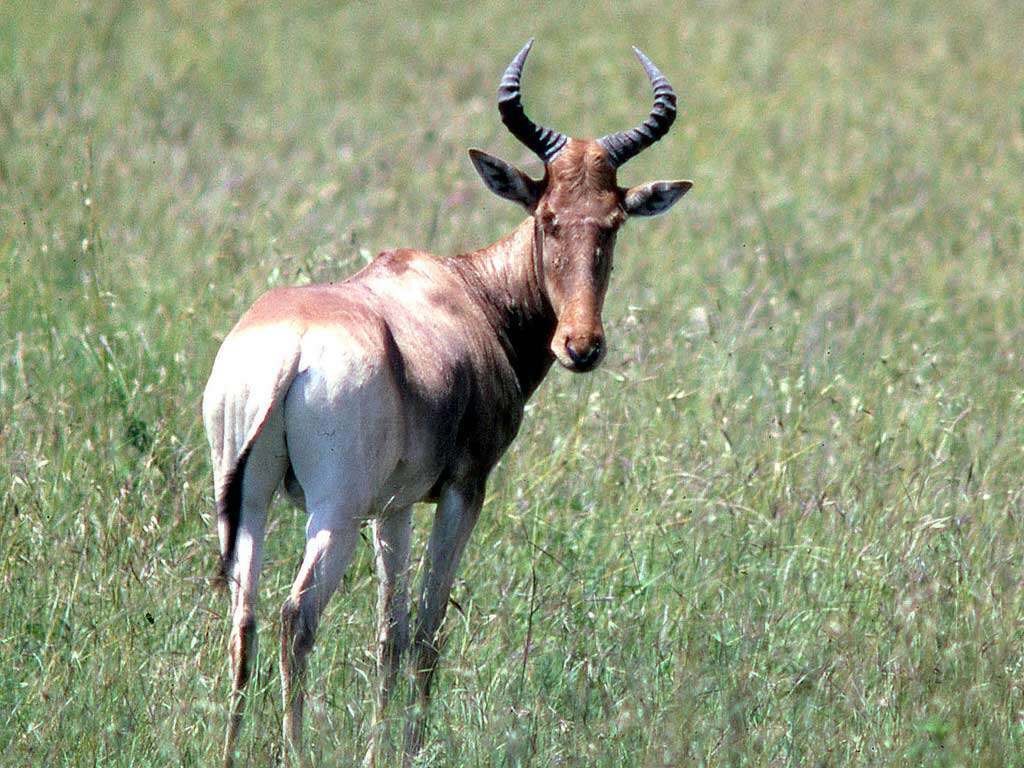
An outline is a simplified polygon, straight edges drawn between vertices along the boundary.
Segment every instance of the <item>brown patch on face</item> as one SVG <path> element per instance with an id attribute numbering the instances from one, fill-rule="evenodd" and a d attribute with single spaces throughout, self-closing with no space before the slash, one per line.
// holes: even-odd
<path id="1" fill-rule="evenodd" d="M 575 372 L 591 371 L 603 357 L 605 350 L 601 312 L 611 270 L 616 231 L 625 219 L 615 168 L 609 163 L 606 151 L 596 141 L 571 139 L 547 168 L 547 189 L 535 212 L 542 237 L 543 267 L 545 288 L 558 319 L 558 325 L 551 343 L 551 350 L 562 365 Z"/>

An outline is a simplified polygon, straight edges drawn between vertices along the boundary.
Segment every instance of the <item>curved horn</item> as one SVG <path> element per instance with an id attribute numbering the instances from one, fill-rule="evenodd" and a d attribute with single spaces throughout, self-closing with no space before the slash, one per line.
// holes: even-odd
<path id="1" fill-rule="evenodd" d="M 663 74 L 644 53 L 634 46 L 633 51 L 643 66 L 651 83 L 654 94 L 654 104 L 648 118 L 640 125 L 627 131 L 610 134 L 598 139 L 598 143 L 607 151 L 609 160 L 613 167 L 620 166 L 661 138 L 667 133 L 676 116 L 676 94 Z"/>
<path id="2" fill-rule="evenodd" d="M 503 122 L 512 134 L 546 163 L 550 162 L 566 143 L 568 137 L 558 132 L 533 123 L 526 115 L 521 103 L 520 80 L 524 63 L 535 39 L 530 38 L 508 66 L 502 78 L 498 91 L 498 106 Z"/>

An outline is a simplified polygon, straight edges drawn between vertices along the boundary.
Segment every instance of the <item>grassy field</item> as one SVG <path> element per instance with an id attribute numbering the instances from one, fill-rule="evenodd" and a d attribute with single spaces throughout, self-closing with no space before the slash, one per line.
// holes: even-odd
<path id="1" fill-rule="evenodd" d="M 269 286 L 340 278 L 386 247 L 404 245 L 457 253 L 496 239 L 522 215 L 484 190 L 464 153 L 473 145 L 539 169 L 501 126 L 493 101 L 501 68 L 530 34 L 538 38 L 523 85 L 530 115 L 572 134 L 596 135 L 634 125 L 650 106 L 647 84 L 628 47 L 639 43 L 676 84 L 682 112 L 671 135 L 623 169 L 622 183 L 690 176 L 697 186 L 669 215 L 623 229 L 605 317 L 612 352 L 601 371 L 582 378 L 555 370 L 532 403 L 521 436 L 501 465 L 458 582 L 424 766 L 1024 766 L 1024 45 L 1024 6 L 1017 2 L 678 3 L 615 2 L 567 8 L 486 0 L 437 10 L 432 5 L 293 3 L 259 7 L 179 1 L 168 3 L 9 3 L 0 14 L 0 758 L 2 766 L 199 766 L 216 762 L 227 714 L 227 597 L 211 587 L 216 564 L 209 461 L 199 415 L 200 394 L 220 340 L 248 304 Z M 311 675 L 322 682 L 308 709 L 308 747 L 326 765 L 350 765 L 363 754 L 370 718 L 375 587 L 369 546 L 363 546 L 324 624 Z M 276 616 L 301 554 L 302 515 L 282 502 L 273 509 L 261 603 L 262 647 L 241 748 L 250 765 L 274 765 L 281 749 Z M 417 510 L 418 553 L 430 510 Z"/>

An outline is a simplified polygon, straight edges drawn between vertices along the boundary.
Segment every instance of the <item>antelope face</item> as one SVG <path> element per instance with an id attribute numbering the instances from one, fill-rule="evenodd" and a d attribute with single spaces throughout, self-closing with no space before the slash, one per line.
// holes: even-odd
<path id="1" fill-rule="evenodd" d="M 606 349 L 601 313 L 611 271 L 616 232 L 630 215 L 649 216 L 667 211 L 693 184 L 688 181 L 658 181 L 630 188 L 618 187 L 616 168 L 666 134 L 676 115 L 676 95 L 665 78 L 642 52 L 634 49 L 651 81 L 656 101 L 648 119 L 636 128 L 592 140 L 573 139 L 529 120 L 521 106 L 519 86 L 523 65 L 533 43 L 531 38 L 506 69 L 497 96 L 502 119 L 511 132 L 545 162 L 545 177 L 536 181 L 508 162 L 471 148 L 470 157 L 487 187 L 500 196 L 518 203 L 533 215 L 536 264 L 539 282 L 558 320 L 551 342 L 551 352 L 562 365 L 573 372 L 592 371 L 603 359 Z"/>
<path id="2" fill-rule="evenodd" d="M 570 141 L 549 166 L 545 193 L 539 200 L 534 211 L 536 247 L 540 262 L 539 275 L 546 295 L 557 317 L 557 325 L 550 344 L 551 352 L 564 367 L 575 372 L 591 371 L 603 359 L 606 349 L 601 313 L 613 263 L 613 253 L 617 231 L 626 218 L 613 168 L 608 164 L 605 151 L 596 142 Z"/>

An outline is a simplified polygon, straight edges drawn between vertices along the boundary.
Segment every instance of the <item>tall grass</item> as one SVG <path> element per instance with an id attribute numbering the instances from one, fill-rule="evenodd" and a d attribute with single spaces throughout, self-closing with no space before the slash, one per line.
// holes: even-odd
<path id="1" fill-rule="evenodd" d="M 0 16 L 0 535 L 0 762 L 5 765 L 202 766 L 215 762 L 227 713 L 226 597 L 210 588 L 215 559 L 209 468 L 197 403 L 219 341 L 246 306 L 267 286 L 341 278 L 390 245 L 456 253 L 494 240 L 522 215 L 483 190 L 463 153 L 474 144 L 538 170 L 501 126 L 492 100 L 502 66 L 528 35 L 539 38 L 523 83 L 528 111 L 539 120 L 580 136 L 633 125 L 650 105 L 646 83 L 628 48 L 639 43 L 675 82 L 683 110 L 672 134 L 622 170 L 622 182 L 692 176 L 697 186 L 671 214 L 623 230 L 605 318 L 613 351 L 602 371 L 582 378 L 555 371 L 532 403 L 521 436 L 499 468 L 457 586 L 424 766 L 1023 765 L 1024 347 L 1024 47 L 1024 6 L 1010 2 L 693 3 L 608 3 L 574 7 L 482 2 L 454 6 L 181 3 L 11 3 Z M 327 766 L 361 758 L 370 725 L 373 624 L 372 558 L 363 546 L 325 622 L 313 663 L 308 748 Z M 302 517 L 283 503 L 273 509 L 260 615 L 263 641 L 242 747 L 251 765 L 271 765 L 280 753 L 275 619 L 301 554 Z M 417 510 L 420 535 L 431 512 Z"/>

